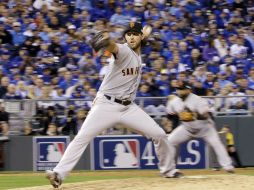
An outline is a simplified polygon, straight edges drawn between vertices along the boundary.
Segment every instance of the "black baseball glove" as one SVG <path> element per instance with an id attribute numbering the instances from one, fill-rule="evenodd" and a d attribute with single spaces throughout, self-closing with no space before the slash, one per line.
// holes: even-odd
<path id="1" fill-rule="evenodd" d="M 97 52 L 107 47 L 110 43 L 110 38 L 108 34 L 107 34 L 108 32 L 104 30 L 105 31 L 100 31 L 96 33 L 90 41 L 90 44 L 95 51 Z"/>

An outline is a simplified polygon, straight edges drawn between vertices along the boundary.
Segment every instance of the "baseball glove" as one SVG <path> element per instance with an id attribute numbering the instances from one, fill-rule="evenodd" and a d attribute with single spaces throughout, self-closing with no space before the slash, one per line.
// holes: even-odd
<path id="1" fill-rule="evenodd" d="M 105 31 L 100 31 L 96 33 L 90 41 L 90 44 L 95 51 L 96 52 L 97 52 L 107 47 L 110 43 L 110 38 L 108 34 L 107 35 L 107 31 L 103 30 Z"/>
<path id="2" fill-rule="evenodd" d="M 179 113 L 179 118 L 180 120 L 185 122 L 194 121 L 195 119 L 195 114 L 192 112 L 187 111 L 183 111 Z"/>

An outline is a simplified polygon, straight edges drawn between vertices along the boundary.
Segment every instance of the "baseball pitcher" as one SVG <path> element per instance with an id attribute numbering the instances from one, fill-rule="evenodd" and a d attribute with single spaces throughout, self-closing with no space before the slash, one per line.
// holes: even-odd
<path id="1" fill-rule="evenodd" d="M 109 65 L 109 71 L 105 76 L 90 111 L 79 132 L 67 148 L 62 158 L 56 167 L 51 171 L 46 171 L 46 175 L 53 187 L 58 188 L 61 184 L 62 181 L 74 167 L 89 143 L 92 139 L 106 129 L 113 126 L 117 123 L 122 123 L 127 126 L 144 134 L 148 137 L 153 139 L 159 163 L 158 165 L 161 173 L 164 177 L 173 178 L 180 177 L 183 175 L 175 169 L 172 154 L 169 148 L 169 143 L 166 135 L 162 128 L 160 128 L 156 122 L 138 106 L 133 102 L 135 98 L 136 92 L 140 82 L 141 76 L 141 69 L 142 65 L 141 56 L 141 43 L 151 34 L 151 27 L 145 26 L 143 29 L 141 23 L 130 23 L 124 34 L 126 42 L 125 44 L 119 44 L 110 39 L 108 31 L 97 32 L 91 41 L 91 45 L 98 54 L 102 54 L 106 50 L 112 53 L 115 58 L 115 61 Z"/>
<path id="2" fill-rule="evenodd" d="M 182 123 L 169 135 L 168 139 L 170 143 L 171 153 L 175 155 L 177 146 L 182 143 L 192 138 L 203 138 L 214 150 L 218 159 L 219 163 L 226 171 L 230 173 L 234 173 L 234 167 L 232 166 L 232 162 L 226 151 L 226 150 L 221 141 L 215 128 L 215 124 L 210 115 L 209 110 L 209 106 L 206 100 L 192 93 L 191 92 L 191 86 L 187 82 L 183 82 L 178 85 L 176 92 L 178 96 L 173 96 L 171 95 L 167 104 L 167 111 L 170 117 L 177 115 Z"/>

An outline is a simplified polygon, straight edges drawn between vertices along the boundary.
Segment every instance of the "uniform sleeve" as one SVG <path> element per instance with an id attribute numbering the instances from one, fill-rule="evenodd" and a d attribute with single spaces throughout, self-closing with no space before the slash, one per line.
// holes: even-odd
<path id="1" fill-rule="evenodd" d="M 175 114 L 174 110 L 173 109 L 172 102 L 170 101 L 168 101 L 166 106 L 166 110 L 168 114 Z"/>
<path id="2" fill-rule="evenodd" d="M 198 100 L 197 104 L 198 106 L 197 107 L 197 111 L 199 114 L 203 114 L 209 112 L 210 110 L 208 103 L 205 99 L 202 98 Z"/>
<path id="3" fill-rule="evenodd" d="M 116 60 L 118 60 L 118 62 L 122 62 L 126 57 L 128 57 L 130 51 L 131 51 L 129 47 L 128 48 L 127 44 L 121 44 L 117 43 L 116 45 L 118 46 L 118 52 L 115 56 Z"/>

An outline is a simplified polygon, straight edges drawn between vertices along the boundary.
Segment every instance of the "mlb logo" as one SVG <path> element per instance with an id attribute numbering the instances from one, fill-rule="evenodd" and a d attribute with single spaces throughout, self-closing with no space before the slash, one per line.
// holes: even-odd
<path id="1" fill-rule="evenodd" d="M 140 151 L 139 146 L 140 148 L 139 141 L 136 139 L 108 139 L 100 141 L 99 147 L 100 167 L 106 169 L 114 169 L 133 168 L 139 168 L 140 166 Z"/>
<path id="2" fill-rule="evenodd" d="M 64 153 L 65 147 L 65 143 L 63 142 L 41 142 L 39 143 L 38 144 L 38 161 L 41 162 L 59 162 Z"/>

